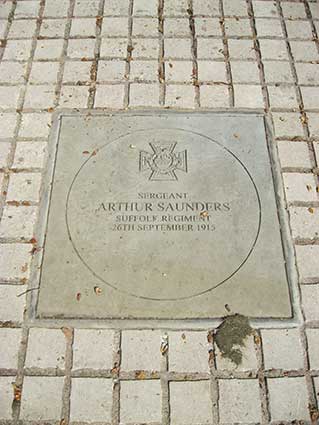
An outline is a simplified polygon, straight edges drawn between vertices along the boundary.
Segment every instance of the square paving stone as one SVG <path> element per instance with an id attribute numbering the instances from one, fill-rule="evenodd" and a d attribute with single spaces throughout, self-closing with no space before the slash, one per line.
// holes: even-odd
<path id="1" fill-rule="evenodd" d="M 113 365 L 113 344 L 114 332 L 109 330 L 81 329 L 76 329 L 75 332 L 73 347 L 73 369 L 112 369 Z"/>
<path id="2" fill-rule="evenodd" d="M 48 219 L 37 313 L 42 317 L 136 318 L 147 319 L 206 319 L 224 316 L 226 303 L 234 311 L 251 317 L 270 318 L 287 318 L 292 316 L 284 251 L 285 242 L 281 239 L 280 228 L 285 228 L 280 213 L 283 203 L 274 193 L 280 178 L 273 179 L 271 165 L 279 162 L 268 151 L 264 116 L 254 114 L 187 113 L 143 112 L 86 115 L 76 114 L 59 116 L 58 135 L 51 138 L 51 170 L 47 179 L 48 188 L 53 177 L 51 200 L 42 199 L 42 217 Z"/>
<path id="3" fill-rule="evenodd" d="M 34 328 L 30 329 L 29 336 L 26 359 L 25 363 L 25 367 L 30 368 L 34 367 L 39 368 L 49 368 L 64 369 L 65 365 L 65 359 L 66 343 L 64 333 L 59 329 L 44 329 Z"/>
<path id="4" fill-rule="evenodd" d="M 18 365 L 18 353 L 20 344 L 21 336 L 21 329 L 8 329 L 4 328 L 0 330 L 0 369 L 17 369 Z"/>
<path id="5" fill-rule="evenodd" d="M 124 371 L 141 370 L 156 371 L 160 370 L 161 359 L 160 346 L 161 340 L 159 331 L 145 330 L 128 330 L 122 332 L 121 343 L 121 370 Z M 143 351 L 143 356 L 139 355 Z"/>
<path id="6" fill-rule="evenodd" d="M 213 424 L 212 409 L 212 403 L 210 395 L 210 381 L 199 381 L 197 382 L 170 382 L 169 386 L 170 388 L 170 398 L 171 420 L 171 425 L 198 424 L 196 423 L 205 424 Z"/>
<path id="7" fill-rule="evenodd" d="M 259 394 L 259 387 L 257 379 L 252 379 L 240 380 L 236 379 L 234 380 L 219 380 L 219 404 L 221 424 L 240 423 L 255 423 L 261 421 L 261 406 Z"/>
<path id="8" fill-rule="evenodd" d="M 16 377 L 5 377 L 1 376 L 0 379 L 0 391 L 1 395 L 0 400 L 0 420 L 8 420 L 12 419 L 12 408 L 13 392 L 13 388 L 12 383 L 14 382 L 15 378 Z"/>
<path id="9" fill-rule="evenodd" d="M 161 423 L 161 385 L 159 380 L 150 380 L 148 381 L 121 381 L 120 398 L 120 404 L 121 408 L 120 419 L 120 424 L 145 423 Z"/>
<path id="10" fill-rule="evenodd" d="M 97 378 L 73 378 L 72 381 L 70 408 L 70 422 L 111 422 L 112 397 L 112 388 L 113 384 L 111 379 Z"/>
<path id="11" fill-rule="evenodd" d="M 38 376 L 30 377 L 28 376 L 24 378 L 23 390 L 21 404 L 20 419 L 34 421 L 56 421 L 61 419 L 62 399 L 62 394 L 64 379 L 63 377 L 48 377 Z"/>
<path id="12" fill-rule="evenodd" d="M 277 422 L 284 420 L 297 421 L 308 420 L 309 418 L 307 389 L 305 379 L 302 377 L 292 378 L 288 378 L 268 379 L 267 384 L 268 384 L 270 405 L 271 420 Z"/>

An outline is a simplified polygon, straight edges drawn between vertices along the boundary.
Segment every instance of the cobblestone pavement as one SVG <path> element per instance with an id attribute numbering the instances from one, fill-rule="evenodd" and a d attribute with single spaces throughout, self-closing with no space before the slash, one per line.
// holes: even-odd
<path id="1" fill-rule="evenodd" d="M 170 424 L 174 425 L 233 424 L 316 422 L 318 418 L 319 366 L 319 221 L 318 172 L 319 150 L 319 4 L 310 1 L 228 0 L 0 0 L 0 185 L 0 424 L 27 423 L 43 423 Z M 32 255 L 38 247 L 33 232 L 37 219 L 42 177 L 46 164 L 47 138 L 50 131 L 52 113 L 59 108 L 124 108 L 151 107 L 234 110 L 245 108 L 270 114 L 281 163 L 299 274 L 299 291 L 296 303 L 302 313 L 287 329 L 285 324 L 258 328 L 247 338 L 242 362 L 238 367 L 222 357 L 214 342 L 214 330 L 137 330 L 105 329 L 98 323 L 91 324 L 50 322 L 32 325 L 27 321 L 30 292 L 27 292 Z M 160 350 L 168 342 L 168 350 Z"/>

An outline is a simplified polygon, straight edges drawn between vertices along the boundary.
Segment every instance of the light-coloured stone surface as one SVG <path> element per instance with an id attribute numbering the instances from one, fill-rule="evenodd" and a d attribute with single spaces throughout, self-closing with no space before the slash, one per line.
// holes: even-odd
<path id="1" fill-rule="evenodd" d="M 153 422 L 161 422 L 161 388 L 159 380 L 150 380 L 146 381 L 122 381 L 120 389 L 120 402 L 121 406 L 120 419 L 120 423 L 123 424 Z"/>
<path id="2" fill-rule="evenodd" d="M 229 106 L 229 95 L 228 88 L 223 85 L 201 85 L 200 90 L 201 106 L 204 107 L 225 108 Z"/>
<path id="3" fill-rule="evenodd" d="M 4 208 L 3 213 L 2 219 L 0 225 L 0 237 L 7 238 L 15 238 L 19 239 L 30 240 L 33 236 L 33 232 L 35 224 L 37 218 L 38 208 L 31 206 L 8 206 Z"/>
<path id="4" fill-rule="evenodd" d="M 0 312 L 0 321 L 3 322 L 11 321 L 18 322 L 22 322 L 25 306 L 26 299 L 25 295 L 20 295 L 25 291 L 19 286 L 10 285 L 6 285 L 0 284 L 0 303 L 1 307 Z"/>
<path id="5" fill-rule="evenodd" d="M 105 108 L 122 108 L 124 99 L 124 86 L 120 84 L 116 85 L 99 85 L 96 90 L 95 101 L 94 105 L 98 108 L 102 107 Z M 131 89 L 132 91 L 132 86 Z"/>
<path id="6" fill-rule="evenodd" d="M 251 59 L 256 60 L 256 55 L 253 44 L 251 40 L 245 40 L 229 39 L 228 42 L 228 47 L 229 51 L 230 59 L 239 59 L 244 60 Z"/>
<path id="7" fill-rule="evenodd" d="M 47 142 L 21 142 L 16 145 L 14 160 L 12 166 L 12 167 L 16 169 L 37 168 L 43 168 L 46 152 Z"/>
<path id="8" fill-rule="evenodd" d="M 17 369 L 18 365 L 18 354 L 22 335 L 20 329 L 0 328 L 0 369 Z"/>
<path id="9" fill-rule="evenodd" d="M 159 371 L 160 369 L 161 355 L 160 351 L 161 335 L 159 331 L 123 331 L 122 336 L 122 349 L 121 370 L 126 371 L 140 370 Z M 143 356 L 139 355 L 142 350 Z"/>
<path id="10" fill-rule="evenodd" d="M 319 253 L 319 245 L 304 245 L 302 246 L 297 246 L 296 249 L 297 261 L 299 268 L 299 272 L 301 281 L 305 282 L 312 279 L 316 280 L 319 276 L 319 265 L 317 260 Z"/>
<path id="11" fill-rule="evenodd" d="M 169 370 L 176 372 L 192 372 L 196 371 L 201 372 L 208 372 L 208 361 L 207 338 L 207 332 L 169 332 Z"/>
<path id="12" fill-rule="evenodd" d="M 280 84 L 281 85 L 269 86 L 268 90 L 270 105 L 272 109 L 279 108 L 296 108 L 298 104 L 295 87 L 291 86 L 287 86 Z"/>
<path id="13" fill-rule="evenodd" d="M 12 407 L 13 395 L 13 388 L 12 384 L 14 381 L 14 377 L 4 377 L 0 376 L 0 391 L 1 395 L 0 400 L 0 420 L 8 420 L 12 419 Z"/>
<path id="14" fill-rule="evenodd" d="M 71 385 L 70 414 L 70 422 L 111 422 L 112 406 L 112 388 L 113 384 L 111 379 L 97 378 L 73 378 Z"/>
<path id="15" fill-rule="evenodd" d="M 317 200 L 316 186 L 316 182 L 315 178 L 312 174 L 290 173 L 284 173 L 283 175 L 285 186 L 287 200 L 290 202 L 299 201 L 308 202 Z"/>
<path id="16" fill-rule="evenodd" d="M 269 390 L 270 408 L 271 417 L 273 421 L 282 421 L 284 417 L 287 421 L 299 420 L 308 420 L 309 416 L 308 409 L 307 388 L 306 383 L 304 378 L 272 378 L 267 380 Z"/>
<path id="17" fill-rule="evenodd" d="M 312 375 L 318 372 L 319 277 L 318 272 L 318 201 L 316 171 L 319 158 L 319 89 L 318 44 L 314 30 L 319 31 L 319 9 L 316 1 L 222 0 L 165 0 L 161 11 L 156 0 L 61 0 L 57 1 L 21 0 L 16 2 L 2 0 L 0 8 L 0 239 L 0 420 L 60 422 L 93 422 L 121 424 L 144 423 L 198 424 L 269 423 L 290 423 L 300 420 L 309 421 L 308 404 L 319 403 L 319 377 L 307 377 L 308 388 L 315 393 L 307 394 L 303 355 L 308 355 Z M 274 123 L 274 134 L 288 191 L 290 224 L 297 254 L 297 264 L 301 285 L 301 303 L 295 299 L 297 308 L 301 306 L 305 319 L 295 320 L 293 326 L 271 322 L 271 329 L 261 329 L 261 344 L 249 344 L 243 351 L 243 363 L 237 367 L 219 355 L 217 348 L 209 353 L 212 373 L 206 369 L 208 356 L 206 342 L 194 341 L 196 332 L 183 329 L 172 332 L 178 338 L 169 337 L 169 350 L 163 357 L 160 353 L 161 335 L 149 330 L 132 340 L 126 337 L 133 331 L 119 331 L 115 339 L 94 320 L 86 330 L 80 323 L 67 321 L 66 326 L 75 327 L 73 344 L 67 344 L 59 321 L 31 329 L 28 337 L 30 306 L 37 293 L 36 281 L 30 286 L 16 284 L 28 282 L 30 260 L 38 248 L 34 240 L 35 219 L 38 215 L 38 185 L 47 169 L 46 146 L 51 126 L 52 113 L 57 105 L 66 108 L 121 108 L 224 109 L 232 113 L 242 108 L 267 112 Z M 25 360 L 42 368 L 30 370 L 37 375 L 23 377 L 21 412 L 17 403 L 12 407 L 18 347 L 20 358 L 17 382 L 21 382 Z M 276 373 L 259 391 L 257 380 L 246 378 L 255 373 L 257 357 L 262 360 L 259 375 Z M 155 368 L 163 381 L 138 381 L 132 369 L 144 370 L 147 377 Z M 39 175 L 36 185 L 25 185 L 27 175 Z M 20 346 L 22 329 L 9 327 L 23 325 L 26 338 Z M 194 344 L 179 344 L 182 334 Z M 299 106 L 305 107 L 306 117 L 300 114 Z M 215 391 L 216 379 L 219 379 L 219 395 Z M 63 350 L 66 362 L 57 359 Z M 166 380 L 166 367 L 169 375 L 170 385 Z M 45 376 L 48 372 L 62 376 Z M 215 378 L 216 373 L 227 379 Z M 55 369 L 57 364 L 67 369 Z M 304 189 L 310 183 L 312 190 Z"/>
<path id="18" fill-rule="evenodd" d="M 318 342 L 319 334 L 319 330 L 317 329 L 308 329 L 306 333 L 307 333 L 308 350 L 309 354 L 310 364 L 310 368 L 318 370 L 319 368 L 319 346 Z"/>
<path id="19" fill-rule="evenodd" d="M 156 84 L 134 84 L 134 83 L 130 85 L 130 101 L 132 105 L 138 105 L 147 107 L 158 106 L 159 102 L 159 86 Z"/>
<path id="20" fill-rule="evenodd" d="M 314 137 L 318 139 L 319 135 L 319 117 L 318 113 L 314 112 L 307 112 L 309 129 L 311 137 Z"/>
<path id="21" fill-rule="evenodd" d="M 43 40 L 38 41 L 34 55 L 34 59 L 37 60 L 45 59 L 48 60 L 58 60 L 60 57 L 62 53 L 63 45 L 63 40 L 61 39 L 47 39 Z"/>
<path id="22" fill-rule="evenodd" d="M 284 138 L 303 137 L 303 131 L 301 122 L 299 114 L 294 112 L 273 112 L 272 116 L 273 118 L 274 128 L 275 132 L 275 136 L 279 138 Z"/>
<path id="23" fill-rule="evenodd" d="M 103 330 L 76 329 L 74 334 L 73 351 L 73 369 L 112 369 L 113 365 L 113 339 L 114 335 L 113 331 Z"/>
<path id="24" fill-rule="evenodd" d="M 41 175 L 38 173 L 20 173 L 18 174 L 11 174 L 10 178 L 8 191 L 7 198 L 8 201 L 29 202 L 38 202 L 41 182 Z"/>
<path id="25" fill-rule="evenodd" d="M 10 153 L 10 149 L 11 147 L 10 143 L 3 142 L 1 143 L 0 144 L 0 167 L 3 168 L 7 166 L 8 161 L 8 157 Z"/>
<path id="26" fill-rule="evenodd" d="M 289 210 L 290 216 L 290 220 L 292 232 L 293 237 L 299 239 L 307 238 L 312 239 L 318 238 L 319 232 L 318 224 L 319 216 L 319 212 L 318 208 L 310 207 L 291 207 Z"/>
<path id="27" fill-rule="evenodd" d="M 240 85 L 234 85 L 235 106 L 241 108 L 252 108 L 254 109 L 263 108 L 263 97 L 262 93 L 261 86 L 257 85 L 252 86 L 245 84 Z"/>
<path id="28" fill-rule="evenodd" d="M 170 396 L 171 420 L 171 425 L 180 425 L 188 423 L 190 424 L 194 423 L 209 424 L 213 423 L 210 395 L 210 381 L 199 381 L 197 382 L 170 382 L 169 386 Z"/>
<path id="29" fill-rule="evenodd" d="M 279 329 L 261 330 L 264 358 L 264 364 L 266 369 L 282 369 L 287 370 L 302 369 L 304 366 L 303 352 L 300 337 L 300 333 L 298 329 L 291 329 L 287 330 Z M 290 351 L 290 352 L 289 357 L 285 354 Z M 290 350 L 292 346 L 295 349 Z"/>
<path id="30" fill-rule="evenodd" d="M 23 282 L 29 277 L 31 254 L 30 256 L 31 245 L 23 244 L 0 244 L 0 279 L 11 281 L 19 279 Z"/>
<path id="31" fill-rule="evenodd" d="M 58 330 L 52 329 L 43 329 L 33 328 L 29 330 L 28 349 L 25 363 L 25 367 L 30 368 L 51 368 L 64 369 L 65 363 L 65 352 L 66 346 L 65 337 L 63 333 L 59 328 Z"/>
<path id="32" fill-rule="evenodd" d="M 319 287 L 318 283 L 313 285 L 303 285 L 301 289 L 302 301 L 303 310 L 305 315 L 306 321 L 318 321 L 319 319 L 318 303 L 319 301 Z"/>
<path id="33" fill-rule="evenodd" d="M 62 393 L 64 378 L 62 377 L 54 377 L 28 376 L 24 378 L 22 399 L 21 400 L 21 407 L 20 418 L 24 420 L 29 420 L 33 421 L 42 420 L 48 421 L 53 420 L 57 421 L 61 419 L 62 399 Z"/>
<path id="34" fill-rule="evenodd" d="M 218 380 L 220 403 L 219 401 L 220 417 L 221 423 L 238 423 L 261 422 L 261 408 L 259 394 L 259 388 L 258 381 L 250 379 L 244 380 L 238 380 L 235 379 L 231 380 Z"/>
<path id="35" fill-rule="evenodd" d="M 282 167 L 288 167 L 311 168 L 311 164 L 310 153 L 307 143 L 301 142 L 279 141 L 278 146 L 279 155 Z"/>

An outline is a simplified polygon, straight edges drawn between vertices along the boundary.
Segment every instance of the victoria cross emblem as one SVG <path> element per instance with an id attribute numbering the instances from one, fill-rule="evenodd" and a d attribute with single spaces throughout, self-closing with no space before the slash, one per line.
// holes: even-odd
<path id="1" fill-rule="evenodd" d="M 158 181 L 174 181 L 178 180 L 176 173 L 176 169 L 187 173 L 187 151 L 185 150 L 181 152 L 174 152 L 177 143 L 150 143 L 149 144 L 153 152 L 140 151 L 139 166 L 140 172 L 150 170 L 151 172 L 149 180 Z"/>

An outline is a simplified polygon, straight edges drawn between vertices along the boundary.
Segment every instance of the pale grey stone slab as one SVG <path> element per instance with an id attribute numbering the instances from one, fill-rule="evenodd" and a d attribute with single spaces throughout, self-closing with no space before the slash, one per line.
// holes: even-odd
<path id="1" fill-rule="evenodd" d="M 280 318 L 291 317 L 290 298 L 274 188 L 263 117 L 249 114 L 193 113 L 177 114 L 153 111 L 153 114 L 137 112 L 108 115 L 67 115 L 61 117 L 40 286 L 40 293 L 37 312 L 40 317 L 143 318 L 181 319 L 212 318 L 224 316 L 228 311 L 241 313 L 254 318 Z"/>

